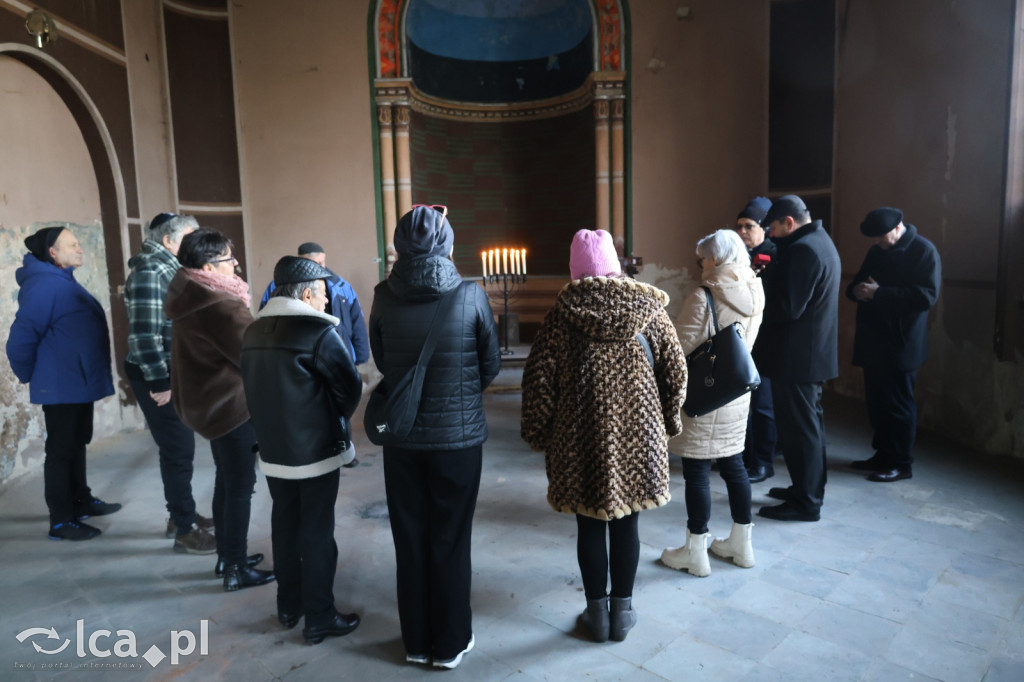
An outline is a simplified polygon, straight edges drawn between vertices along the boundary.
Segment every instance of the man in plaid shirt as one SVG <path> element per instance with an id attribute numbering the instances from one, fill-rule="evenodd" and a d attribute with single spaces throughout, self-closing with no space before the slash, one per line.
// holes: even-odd
<path id="1" fill-rule="evenodd" d="M 162 212 L 151 221 L 139 253 L 129 260 L 130 273 L 124 290 L 129 323 L 129 350 L 124 366 L 127 377 L 159 450 L 160 466 L 167 508 L 170 514 L 167 526 L 167 537 L 174 537 L 174 551 L 195 554 L 211 554 L 216 552 L 216 539 L 210 532 L 213 526 L 212 520 L 197 514 L 191 486 L 195 445 L 194 432 L 181 422 L 171 402 L 169 371 L 172 326 L 164 311 L 168 285 L 181 265 L 176 256 L 183 237 L 200 227 L 194 217 Z"/>

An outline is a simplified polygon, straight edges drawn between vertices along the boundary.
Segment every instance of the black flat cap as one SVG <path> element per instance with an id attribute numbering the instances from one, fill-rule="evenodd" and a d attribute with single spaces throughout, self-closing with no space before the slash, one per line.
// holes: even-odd
<path id="1" fill-rule="evenodd" d="M 807 212 L 807 208 L 801 197 L 794 195 L 783 195 L 773 201 L 761 224 L 766 227 L 775 221 L 789 216 L 794 218 Z"/>
<path id="2" fill-rule="evenodd" d="M 869 212 L 861 224 L 860 228 L 863 235 L 874 238 L 880 237 L 894 229 L 903 221 L 903 213 L 899 208 L 885 207 L 879 207 Z"/>
<path id="3" fill-rule="evenodd" d="M 292 256 L 283 256 L 274 267 L 274 282 L 276 286 L 326 279 L 332 274 L 328 269 L 307 258 Z"/>

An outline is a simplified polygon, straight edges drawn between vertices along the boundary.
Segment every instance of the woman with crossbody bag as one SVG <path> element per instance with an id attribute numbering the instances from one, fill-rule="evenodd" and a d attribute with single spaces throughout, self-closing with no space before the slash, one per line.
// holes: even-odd
<path id="1" fill-rule="evenodd" d="M 482 466 L 482 445 L 488 435 L 481 395 L 502 366 L 494 316 L 484 290 L 474 283 L 463 282 L 451 258 L 454 237 L 445 206 L 420 206 L 403 216 L 396 227 L 394 245 L 399 257 L 387 279 L 376 286 L 369 322 L 370 347 L 386 393 L 395 388 L 422 359 L 425 369 L 416 416 L 402 443 L 383 446 L 386 495 L 396 555 L 398 606 L 407 662 L 454 669 L 474 644 L 470 610 L 471 530 Z M 422 351 L 429 335 L 434 346 L 429 358 Z"/>

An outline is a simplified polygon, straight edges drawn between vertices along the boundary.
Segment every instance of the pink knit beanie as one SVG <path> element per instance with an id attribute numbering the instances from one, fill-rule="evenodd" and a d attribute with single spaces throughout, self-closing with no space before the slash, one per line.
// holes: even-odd
<path id="1" fill-rule="evenodd" d="M 621 274 L 621 265 L 613 243 L 612 235 L 604 230 L 597 230 L 581 229 L 574 236 L 571 247 L 570 258 L 570 271 L 572 280 L 595 276 L 613 276 Z"/>

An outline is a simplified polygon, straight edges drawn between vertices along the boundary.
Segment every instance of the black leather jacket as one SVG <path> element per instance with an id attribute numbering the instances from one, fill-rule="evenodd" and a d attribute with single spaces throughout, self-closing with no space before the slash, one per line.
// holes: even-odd
<path id="1" fill-rule="evenodd" d="M 337 318 L 317 311 L 304 302 L 284 297 L 273 297 L 245 333 L 241 355 L 242 373 L 249 410 L 260 445 L 260 468 L 267 476 L 292 479 L 311 478 L 333 471 L 342 465 L 342 455 L 351 445 L 349 421 L 361 399 L 362 381 L 344 342 L 336 331 Z"/>
<path id="2" fill-rule="evenodd" d="M 493 315 L 486 293 L 476 284 L 463 282 L 453 263 L 447 258 L 439 256 L 400 257 L 388 279 L 376 286 L 370 317 L 369 336 L 372 355 L 387 387 L 398 381 L 416 362 L 442 296 L 458 287 L 453 312 L 437 320 L 440 330 L 437 346 L 427 369 L 419 413 L 408 439 L 408 448 L 423 450 L 452 450 L 483 444 L 488 434 L 481 393 L 497 375 L 501 365 L 500 349 Z"/>

